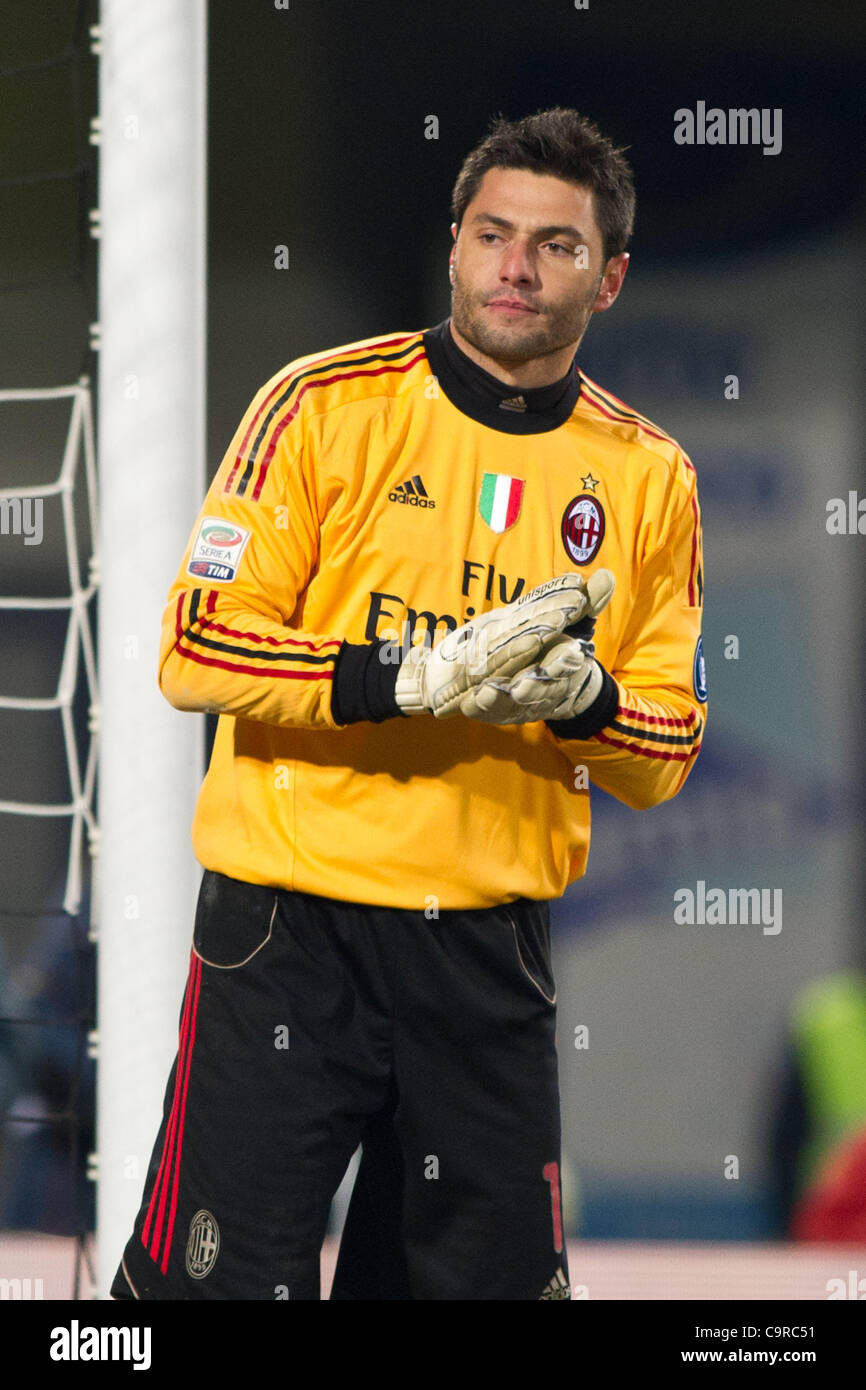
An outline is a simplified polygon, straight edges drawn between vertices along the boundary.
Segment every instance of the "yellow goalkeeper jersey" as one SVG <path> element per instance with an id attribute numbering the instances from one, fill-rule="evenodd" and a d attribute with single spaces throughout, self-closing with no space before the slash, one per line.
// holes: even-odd
<path id="1" fill-rule="evenodd" d="M 165 609 L 159 663 L 160 689 L 177 709 L 220 712 L 214 747 L 193 822 L 193 846 L 202 866 L 241 879 L 356 902 L 426 910 L 484 907 L 520 898 L 553 899 L 585 872 L 590 836 L 590 788 L 593 783 L 636 809 L 675 796 L 696 761 L 705 722 L 706 692 L 700 635 L 703 585 L 700 516 L 694 467 L 673 439 L 587 378 L 576 366 L 555 386 L 518 392 L 478 369 L 455 346 L 447 320 L 433 329 L 376 337 L 296 360 L 262 386 L 239 425 L 197 518 Z M 382 650 L 395 664 L 421 633 L 436 636 L 566 570 L 588 575 L 597 567 L 613 571 L 617 589 L 595 628 L 596 657 L 615 680 L 618 704 L 609 723 L 588 739 L 566 738 L 544 722 L 507 727 L 428 716 L 338 723 L 333 674 L 349 644 L 392 643 Z"/>

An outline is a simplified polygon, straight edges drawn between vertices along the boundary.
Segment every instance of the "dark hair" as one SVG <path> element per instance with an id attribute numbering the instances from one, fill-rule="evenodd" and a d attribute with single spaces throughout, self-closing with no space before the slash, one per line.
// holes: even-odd
<path id="1" fill-rule="evenodd" d="M 624 148 L 616 148 L 593 123 L 573 109 L 557 107 L 511 122 L 502 116 L 492 117 L 490 133 L 464 160 L 452 192 L 451 211 L 459 231 L 465 209 L 477 193 L 484 175 L 490 168 L 516 168 L 551 175 L 589 188 L 593 194 L 596 218 L 602 237 L 604 261 L 626 249 L 633 231 L 635 201 L 632 170 L 624 155 Z"/>

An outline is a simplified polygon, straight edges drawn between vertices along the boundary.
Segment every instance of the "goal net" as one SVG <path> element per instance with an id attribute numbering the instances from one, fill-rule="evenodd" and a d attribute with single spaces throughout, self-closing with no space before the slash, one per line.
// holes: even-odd
<path id="1" fill-rule="evenodd" d="M 97 1185 L 96 1288 L 105 1297 L 137 1210 L 173 1053 L 200 872 L 190 849 L 190 823 L 203 768 L 204 720 L 171 710 L 157 687 L 158 641 L 165 598 L 204 492 L 205 246 L 205 0 L 101 0 L 82 0 L 76 7 L 48 4 L 45 25 L 21 25 L 33 46 L 0 73 L 4 86 L 24 83 L 9 111 L 19 163 L 0 190 L 15 202 L 4 232 L 13 246 L 14 294 L 47 291 L 41 302 L 8 312 L 0 359 L 0 561 L 14 553 L 17 564 L 0 570 L 0 720 L 16 720 L 0 780 L 1 978 L 32 974 L 40 941 L 54 941 L 37 989 L 0 998 L 0 1110 L 14 1127 L 61 1121 L 78 1140 L 70 1162 Z M 27 1230 L 82 1235 L 50 1220 L 49 1186 L 22 1171 L 15 1188 L 26 1197 L 11 1238 L 0 1233 L 0 1274 L 13 1297 L 68 1297 L 90 1292 L 90 1273 L 59 1286 L 45 1248 Z M 98 306 L 88 305 L 78 350 L 96 378 L 58 386 L 51 381 L 54 341 L 82 311 L 63 298 L 62 283 L 81 261 L 81 238 L 98 246 Z M 26 1091 L 20 1061 L 38 1027 L 49 1033 L 67 1025 L 75 1035 L 69 1084 L 56 1113 L 46 1117 L 44 1095 Z M 41 83 L 45 72 L 56 75 L 69 106 L 48 140 Z M 88 976 L 75 999 L 77 960 L 89 937 L 96 943 L 98 1015 L 93 1019 L 93 980 Z M 98 116 L 83 94 L 81 68 L 97 59 Z M 82 1120 L 93 1063 L 97 1076 L 95 1136 Z M 38 845 L 38 827 L 62 827 L 69 839 L 46 854 Z M 73 952 L 58 950 L 48 922 L 62 918 Z M 89 177 L 88 143 L 98 146 L 98 189 Z M 36 730 L 50 719 L 59 727 L 58 747 Z M 71 232 L 58 210 L 73 186 Z M 51 454 L 60 410 L 66 412 L 63 438 Z M 56 456 L 56 467 L 37 476 L 40 456 Z"/>

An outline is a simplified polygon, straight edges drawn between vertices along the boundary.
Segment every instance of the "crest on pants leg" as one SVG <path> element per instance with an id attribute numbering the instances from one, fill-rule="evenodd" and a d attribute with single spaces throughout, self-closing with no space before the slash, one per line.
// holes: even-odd
<path id="1" fill-rule="evenodd" d="M 186 1251 L 186 1271 L 193 1279 L 203 1279 L 210 1273 L 216 1261 L 220 1246 L 220 1234 L 218 1225 L 214 1217 L 206 1210 L 202 1209 L 196 1213 L 191 1222 Z"/>

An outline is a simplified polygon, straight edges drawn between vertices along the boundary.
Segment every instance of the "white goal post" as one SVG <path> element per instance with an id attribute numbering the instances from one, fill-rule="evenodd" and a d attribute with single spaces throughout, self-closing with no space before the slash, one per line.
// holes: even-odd
<path id="1" fill-rule="evenodd" d="M 205 490 L 206 0 L 103 0 L 94 49 L 100 56 L 100 113 L 93 135 L 99 145 L 99 209 L 91 218 L 99 239 L 98 418 L 101 559 L 98 655 L 100 699 L 99 850 L 95 865 L 98 944 L 97 1256 L 100 1295 L 106 1297 L 137 1209 L 174 1049 L 200 871 L 191 852 L 190 823 L 202 772 L 203 718 L 173 711 L 157 689 L 157 654 L 162 610 Z"/>

